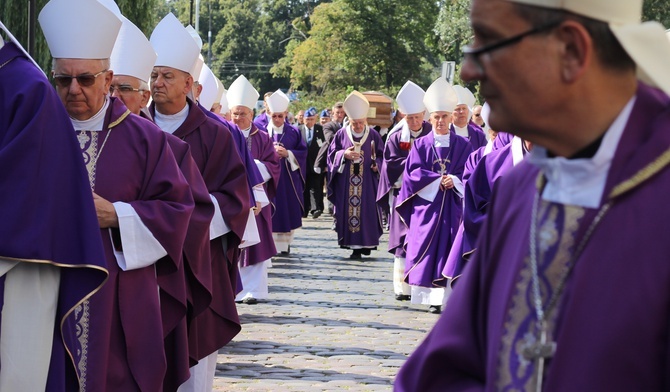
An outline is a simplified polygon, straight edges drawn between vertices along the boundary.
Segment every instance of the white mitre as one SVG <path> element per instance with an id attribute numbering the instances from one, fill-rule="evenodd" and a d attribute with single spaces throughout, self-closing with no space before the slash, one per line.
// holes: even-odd
<path id="1" fill-rule="evenodd" d="M 206 65 L 204 65 L 198 80 L 200 85 L 202 86 L 202 90 L 199 97 L 199 102 L 205 109 L 210 110 L 216 101 L 218 94 L 218 90 L 216 80 L 216 78 L 210 68 Z"/>
<path id="2" fill-rule="evenodd" d="M 151 44 L 142 31 L 129 20 L 124 17 L 122 26 L 110 58 L 111 62 L 111 68 L 115 75 L 125 75 L 134 77 L 148 83 L 157 55 Z"/>
<path id="3" fill-rule="evenodd" d="M 353 92 L 348 95 L 343 104 L 345 112 L 350 121 L 355 120 L 367 119 L 370 105 L 366 97 L 358 91 L 354 90 Z"/>
<path id="4" fill-rule="evenodd" d="M 98 1 L 86 0 L 51 0 L 44 6 L 39 15 L 38 19 L 53 58 L 90 59 L 108 59 L 112 53 L 122 22 L 119 16 Z"/>
<path id="5" fill-rule="evenodd" d="M 276 90 L 272 95 L 268 97 L 266 101 L 268 106 L 269 111 L 272 113 L 281 113 L 287 111 L 290 103 L 290 100 L 287 95 L 280 90 Z"/>
<path id="6" fill-rule="evenodd" d="M 458 95 L 454 89 L 445 78 L 441 77 L 432 83 L 430 87 L 426 91 L 423 102 L 429 113 L 439 112 L 437 111 L 453 112 L 458 103 Z"/>
<path id="7" fill-rule="evenodd" d="M 468 89 L 462 86 L 458 85 L 454 85 L 453 88 L 456 92 L 458 96 L 458 101 L 457 105 L 465 104 L 471 112 L 474 107 L 476 103 L 476 99 L 473 93 Z"/>
<path id="8" fill-rule="evenodd" d="M 260 95 L 257 91 L 244 75 L 240 75 L 230 86 L 226 94 L 229 108 L 233 108 L 237 106 L 243 106 L 253 110 Z"/>
<path id="9" fill-rule="evenodd" d="M 400 111 L 406 115 L 417 114 L 425 111 L 425 107 L 423 103 L 425 92 L 423 89 L 411 81 L 407 81 L 398 93 L 396 99 Z"/>
<path id="10" fill-rule="evenodd" d="M 158 56 L 154 66 L 162 66 L 174 68 L 184 72 L 191 73 L 201 51 L 192 37 L 186 30 L 176 17 L 172 13 L 168 13 L 157 25 L 151 35 L 150 41 L 154 49 Z"/>

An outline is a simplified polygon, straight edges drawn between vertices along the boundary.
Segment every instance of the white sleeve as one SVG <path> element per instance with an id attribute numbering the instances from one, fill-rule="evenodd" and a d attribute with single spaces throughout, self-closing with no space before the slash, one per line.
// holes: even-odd
<path id="1" fill-rule="evenodd" d="M 464 186 L 461 180 L 457 177 L 453 175 L 449 175 L 450 179 L 451 178 L 454 185 L 453 190 L 456 194 L 458 197 L 463 198 L 464 194 Z"/>
<path id="2" fill-rule="evenodd" d="M 293 151 L 287 150 L 288 154 L 288 156 L 287 158 L 290 164 L 292 172 L 300 169 L 300 165 L 292 152 Z"/>
<path id="3" fill-rule="evenodd" d="M 119 228 L 123 251 L 113 251 L 120 269 L 124 271 L 132 270 L 142 268 L 153 264 L 161 258 L 167 255 L 167 251 L 163 247 L 141 220 L 138 214 L 130 204 L 122 202 L 115 202 L 113 205 L 118 216 Z M 113 233 L 109 229 L 110 239 Z"/>
<path id="4" fill-rule="evenodd" d="M 416 194 L 426 201 L 433 202 L 440 188 L 440 185 L 442 178 L 440 177 L 425 187 Z"/>
<path id="5" fill-rule="evenodd" d="M 257 159 L 253 159 L 264 181 L 265 182 L 269 181 L 272 178 L 264 163 Z"/>
<path id="6" fill-rule="evenodd" d="M 260 203 L 262 208 L 266 206 L 270 203 L 263 185 L 260 184 L 253 187 L 253 192 L 255 201 Z"/>
<path id="7" fill-rule="evenodd" d="M 243 236 L 241 244 L 240 243 L 239 248 L 246 248 L 260 243 L 260 237 L 255 217 L 254 211 L 250 210 L 245 230 Z"/>
<path id="8" fill-rule="evenodd" d="M 215 208 L 215 212 L 211 222 L 210 223 L 210 240 L 214 239 L 223 235 L 231 231 L 231 230 L 226 223 L 223 217 L 217 200 L 214 196 L 210 194 L 210 197 L 213 203 Z"/>

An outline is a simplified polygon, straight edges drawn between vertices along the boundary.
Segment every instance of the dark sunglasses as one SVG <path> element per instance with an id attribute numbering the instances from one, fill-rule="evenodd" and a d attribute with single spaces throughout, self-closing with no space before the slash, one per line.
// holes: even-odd
<path id="1" fill-rule="evenodd" d="M 105 69 L 95 74 L 84 74 L 75 76 L 69 75 L 65 75 L 57 74 L 53 76 L 55 82 L 58 87 L 65 88 L 71 85 L 73 79 L 76 79 L 78 84 L 84 87 L 88 87 L 92 86 L 95 82 L 96 78 L 108 70 Z"/>

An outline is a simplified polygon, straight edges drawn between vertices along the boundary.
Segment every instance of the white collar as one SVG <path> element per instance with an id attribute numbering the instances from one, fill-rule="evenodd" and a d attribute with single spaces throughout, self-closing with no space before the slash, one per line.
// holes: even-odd
<path id="1" fill-rule="evenodd" d="M 268 134 L 270 135 L 271 138 L 274 134 L 282 135 L 283 133 L 283 125 L 280 127 L 276 127 L 270 122 L 266 128 L 268 130 Z"/>
<path id="2" fill-rule="evenodd" d="M 634 95 L 625 106 L 606 132 L 598 150 L 592 158 L 574 159 L 567 159 L 563 157 L 548 158 L 546 149 L 535 145 L 529 155 L 528 162 L 540 168 L 547 180 L 542 196 L 543 199 L 552 202 L 589 208 L 596 208 L 600 205 L 611 163 L 622 135 L 631 113 L 636 98 Z"/>
<path id="3" fill-rule="evenodd" d="M 513 161 L 513 165 L 515 166 L 519 163 L 524 159 L 524 154 L 523 152 L 524 148 L 522 139 L 517 136 L 514 136 L 511 143 L 511 149 Z"/>
<path id="4" fill-rule="evenodd" d="M 450 137 L 451 133 L 448 133 L 444 135 L 437 134 L 434 130 L 433 132 L 434 138 L 434 146 L 440 148 L 446 148 L 450 146 Z"/>
<path id="5" fill-rule="evenodd" d="M 154 120 L 157 125 L 164 131 L 172 134 L 181 126 L 188 116 L 189 110 L 189 106 L 187 102 L 184 108 L 178 112 L 172 115 L 164 114 L 160 113 L 156 108 L 155 112 L 155 116 Z"/>
<path id="6" fill-rule="evenodd" d="M 4 45 L 4 41 L 1 37 L 0 40 L 0 48 L 1 50 Z"/>
<path id="7" fill-rule="evenodd" d="M 248 128 L 244 130 L 240 130 L 246 139 L 247 138 L 248 138 L 250 134 L 252 127 L 253 126 L 249 126 Z"/>
<path id="8" fill-rule="evenodd" d="M 102 108 L 95 115 L 90 118 L 86 120 L 77 120 L 73 118 L 70 118 L 73 126 L 76 131 L 102 131 L 104 126 L 105 114 L 109 105 L 109 98 L 110 97 L 106 96 Z"/>
<path id="9" fill-rule="evenodd" d="M 457 135 L 467 138 L 469 137 L 469 132 L 467 124 L 466 125 L 465 127 L 459 127 L 456 125 L 452 123 L 452 124 Z"/>

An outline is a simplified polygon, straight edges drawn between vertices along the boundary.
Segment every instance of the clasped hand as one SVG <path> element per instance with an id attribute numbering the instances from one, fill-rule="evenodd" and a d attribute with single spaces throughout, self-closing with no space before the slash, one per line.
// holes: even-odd
<path id="1" fill-rule="evenodd" d="M 440 185 L 441 190 L 443 190 L 450 189 L 454 187 L 453 179 L 448 175 L 443 175 L 441 180 Z"/>
<path id="2" fill-rule="evenodd" d="M 360 159 L 361 155 L 358 151 L 357 153 L 352 145 L 351 147 L 347 148 L 344 153 L 344 158 L 348 160 L 355 160 Z"/>

